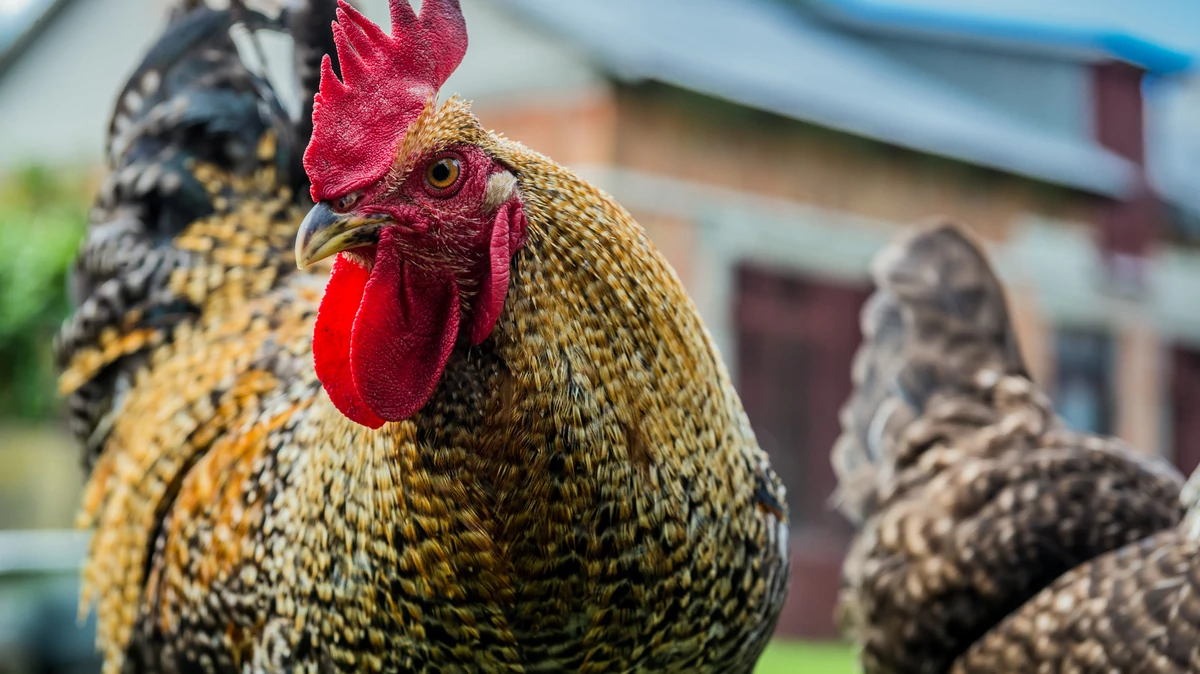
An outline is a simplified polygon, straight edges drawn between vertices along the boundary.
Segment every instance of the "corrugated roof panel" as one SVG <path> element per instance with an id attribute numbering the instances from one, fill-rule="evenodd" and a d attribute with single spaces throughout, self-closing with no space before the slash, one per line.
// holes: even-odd
<path id="1" fill-rule="evenodd" d="M 1128 162 L 1096 144 L 1050 133 L 999 113 L 909 67 L 844 36 L 796 10 L 768 0 L 612 0 L 563 3 L 556 0 L 502 0 L 507 6 L 578 43 L 617 78 L 657 80 L 759 109 L 901 146 L 1060 185 L 1112 196 L 1125 195 L 1132 185 L 1135 170 Z"/>

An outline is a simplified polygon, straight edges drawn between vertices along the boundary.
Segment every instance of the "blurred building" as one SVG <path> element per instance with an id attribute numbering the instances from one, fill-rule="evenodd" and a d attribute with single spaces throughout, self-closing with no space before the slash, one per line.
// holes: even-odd
<path id="1" fill-rule="evenodd" d="M 781 633 L 832 637 L 838 569 L 849 531 L 827 502 L 835 484 L 827 454 L 838 432 L 837 410 L 849 391 L 850 362 L 859 339 L 857 310 L 869 291 L 868 259 L 903 227 L 938 215 L 968 223 L 987 239 L 1010 286 L 1018 326 L 1032 370 L 1053 390 L 1066 417 L 1080 427 L 1117 434 L 1190 470 L 1200 459 L 1200 418 L 1186 413 L 1200 402 L 1200 315 L 1191 298 L 1200 287 L 1200 199 L 1194 194 L 1200 163 L 1154 163 L 1147 144 L 1172 145 L 1176 126 L 1158 125 L 1146 98 L 1153 87 L 1186 90 L 1189 57 L 1131 35 L 916 11 L 888 10 L 853 0 L 594 0 L 462 0 L 473 46 L 445 89 L 470 97 L 484 123 L 580 171 L 627 206 L 672 262 L 700 308 L 735 377 L 756 430 L 788 486 L 793 521 L 794 579 Z M 0 63 L 0 167 L 28 158 L 98 162 L 111 97 L 158 28 L 160 0 L 27 0 L 43 3 L 53 16 Z M 286 40 L 266 44 L 273 78 L 287 91 Z M 357 2 L 378 21 L 386 21 L 386 0 Z"/>

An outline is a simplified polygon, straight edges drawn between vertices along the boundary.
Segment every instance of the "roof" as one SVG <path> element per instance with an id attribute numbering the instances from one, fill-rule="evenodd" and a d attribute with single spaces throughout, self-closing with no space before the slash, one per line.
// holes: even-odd
<path id="1" fill-rule="evenodd" d="M 658 81 L 776 114 L 919 151 L 1098 194 L 1122 197 L 1133 187 L 1136 173 L 1134 165 L 1090 140 L 1058 134 L 1004 114 L 836 30 L 808 13 L 772 0 L 615 0 L 563 3 L 558 0 L 503 0 L 506 5 L 577 45 L 617 79 Z"/>
<path id="2" fill-rule="evenodd" d="M 35 39 L 39 31 L 45 27 L 69 0 L 10 0 L 0 3 L 0 73 L 18 57 L 23 48 Z"/>
<path id="3" fill-rule="evenodd" d="M 1114 59 L 1133 64 L 1157 74 L 1177 73 L 1193 68 L 1194 60 L 1191 55 L 1123 29 L 1106 27 L 1098 22 L 1103 11 L 1092 2 L 1085 9 L 1097 17 L 1097 23 L 1089 25 L 1077 21 L 1070 25 L 1034 14 L 1029 18 L 991 16 L 976 12 L 863 0 L 800 0 L 813 8 L 825 19 L 847 27 L 870 32 L 895 34 L 1029 51 L 1085 60 Z M 1122 17 L 1110 17 L 1116 23 L 1126 19 Z"/>

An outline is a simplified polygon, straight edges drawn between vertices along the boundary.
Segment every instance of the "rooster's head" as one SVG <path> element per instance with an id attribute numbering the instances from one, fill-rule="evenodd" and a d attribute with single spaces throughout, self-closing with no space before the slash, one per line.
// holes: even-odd
<path id="1" fill-rule="evenodd" d="M 491 335 L 505 302 L 512 256 L 524 243 L 525 216 L 513 172 L 486 152 L 488 135 L 463 102 L 455 99 L 438 106 L 436 93 L 463 58 L 468 42 L 458 0 L 425 0 L 419 17 L 405 0 L 391 0 L 391 36 L 340 0 L 333 28 L 341 76 L 340 80 L 326 55 L 313 111 L 313 135 L 303 160 L 316 204 L 302 223 L 296 242 L 297 263 L 302 267 L 338 254 L 317 318 L 313 344 L 316 372 L 335 405 L 351 420 L 376 429 L 387 421 L 406 420 L 423 407 L 433 393 L 456 343 L 480 344 Z"/>

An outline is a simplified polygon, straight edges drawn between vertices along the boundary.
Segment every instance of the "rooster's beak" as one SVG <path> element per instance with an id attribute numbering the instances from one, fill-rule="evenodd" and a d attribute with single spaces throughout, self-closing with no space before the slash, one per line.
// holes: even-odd
<path id="1" fill-rule="evenodd" d="M 300 225 L 295 244 L 296 265 L 301 269 L 344 250 L 370 245 L 377 243 L 379 232 L 388 221 L 387 217 L 364 217 L 351 214 L 340 214 L 334 211 L 327 202 L 323 201 L 316 204 L 309 212 Z"/>

